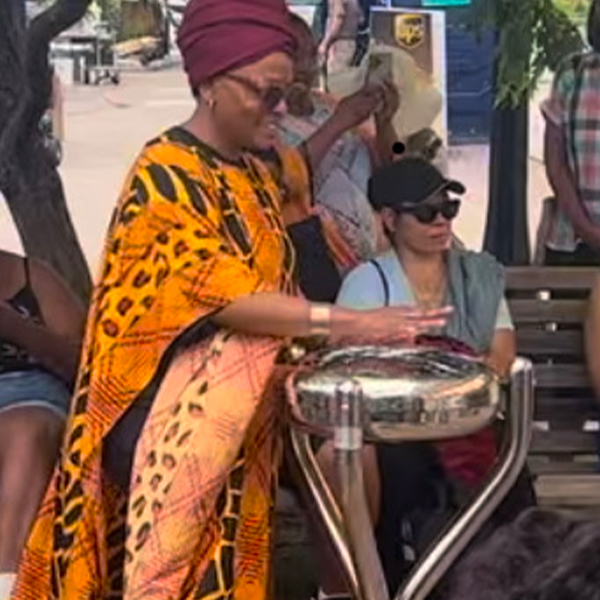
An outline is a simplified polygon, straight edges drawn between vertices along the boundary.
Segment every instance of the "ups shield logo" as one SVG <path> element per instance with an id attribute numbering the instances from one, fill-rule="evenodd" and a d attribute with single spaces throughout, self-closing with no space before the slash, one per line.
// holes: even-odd
<path id="1" fill-rule="evenodd" d="M 423 41 L 425 37 L 425 20 L 423 15 L 415 14 L 404 14 L 396 16 L 395 23 L 395 38 L 398 44 L 405 49 L 412 50 L 419 46 Z"/>

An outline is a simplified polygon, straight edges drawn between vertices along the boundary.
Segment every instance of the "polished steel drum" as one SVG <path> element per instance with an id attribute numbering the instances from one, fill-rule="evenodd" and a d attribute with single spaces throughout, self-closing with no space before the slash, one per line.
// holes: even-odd
<path id="1" fill-rule="evenodd" d="M 322 353 L 308 370 L 294 374 L 288 386 L 288 396 L 295 425 L 303 427 L 320 436 L 333 438 L 333 427 L 336 421 L 336 394 L 340 387 L 352 380 L 362 393 L 362 412 L 361 419 L 365 441 L 374 442 L 391 442 L 444 439 L 468 435 L 483 428 L 492 421 L 499 408 L 500 398 L 500 386 L 497 378 L 482 362 L 467 356 L 425 347 L 399 347 L 355 346 Z"/>

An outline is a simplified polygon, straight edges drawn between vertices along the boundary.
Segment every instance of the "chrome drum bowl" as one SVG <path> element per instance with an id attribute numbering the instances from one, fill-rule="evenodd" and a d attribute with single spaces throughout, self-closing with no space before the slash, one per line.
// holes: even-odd
<path id="1" fill-rule="evenodd" d="M 365 441 L 391 443 L 412 440 L 425 441 L 465 436 L 480 430 L 491 422 L 499 409 L 500 399 L 500 385 L 498 379 L 486 365 L 472 357 L 427 347 L 355 346 L 323 352 L 311 367 L 292 375 L 287 386 L 287 393 L 295 426 L 324 437 L 332 437 L 335 423 L 336 397 L 339 386 L 350 381 L 361 390 L 363 399 L 361 420 Z"/>

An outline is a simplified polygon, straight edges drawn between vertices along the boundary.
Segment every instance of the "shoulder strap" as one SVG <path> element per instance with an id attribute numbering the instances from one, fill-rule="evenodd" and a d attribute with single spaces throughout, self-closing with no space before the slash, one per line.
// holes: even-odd
<path id="1" fill-rule="evenodd" d="M 380 276 L 384 292 L 384 306 L 389 306 L 390 298 L 390 290 L 388 280 L 383 269 L 380 264 L 376 259 L 372 259 L 368 262 L 375 267 Z"/>

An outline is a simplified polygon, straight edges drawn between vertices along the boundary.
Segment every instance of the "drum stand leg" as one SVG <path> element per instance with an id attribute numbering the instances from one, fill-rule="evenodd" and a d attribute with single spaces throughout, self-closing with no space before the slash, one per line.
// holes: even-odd
<path id="1" fill-rule="evenodd" d="M 363 480 L 362 449 L 354 450 L 340 449 L 336 447 L 335 453 L 336 469 L 339 481 L 341 493 L 340 501 L 346 526 L 348 543 L 357 569 L 360 593 L 356 598 L 362 600 L 389 600 L 389 593 L 379 558 L 374 535 L 373 524 L 369 513 Z"/>
<path id="2" fill-rule="evenodd" d="M 334 424 L 335 465 L 340 487 L 340 506 L 336 501 L 317 464 L 307 434 L 291 429 L 291 445 L 306 484 L 317 505 L 320 514 L 327 528 L 351 587 L 350 591 L 355 600 L 389 600 L 389 595 L 377 550 L 363 482 L 362 447 L 362 391 L 358 385 L 350 381 L 339 387 L 332 409 Z"/>
<path id="3" fill-rule="evenodd" d="M 430 551 L 425 555 L 396 595 L 395 600 L 425 600 L 441 579 L 458 558 L 509 492 L 517 479 L 525 463 L 530 443 L 534 404 L 533 391 L 534 386 L 532 365 L 529 361 L 519 358 L 515 362 L 512 372 L 509 399 L 506 414 L 506 437 L 499 462 L 486 486 L 453 524 L 433 543 Z"/>
<path id="4" fill-rule="evenodd" d="M 290 433 L 290 445 L 298 465 L 300 473 L 310 495 L 314 501 L 318 512 L 328 532 L 349 583 L 353 597 L 358 597 L 360 593 L 357 571 L 347 541 L 346 531 L 340 509 L 319 467 L 311 447 L 309 435 L 302 431 L 291 428 Z"/>
<path id="5" fill-rule="evenodd" d="M 336 502 L 312 452 L 308 435 L 292 428 L 290 433 L 292 449 L 298 462 L 300 470 L 333 542 L 350 585 L 350 592 L 356 600 L 389 600 L 389 595 L 377 551 L 363 483 L 362 450 L 363 446 L 362 391 L 356 383 L 349 381 L 339 387 L 330 411 L 334 428 L 335 463 L 340 487 L 340 507 Z M 513 368 L 507 412 L 507 437 L 500 460 L 489 482 L 473 502 L 433 545 L 395 596 L 395 600 L 425 600 L 508 493 L 514 484 L 525 463 L 530 441 L 533 416 L 533 372 L 531 362 L 518 358 Z"/>

